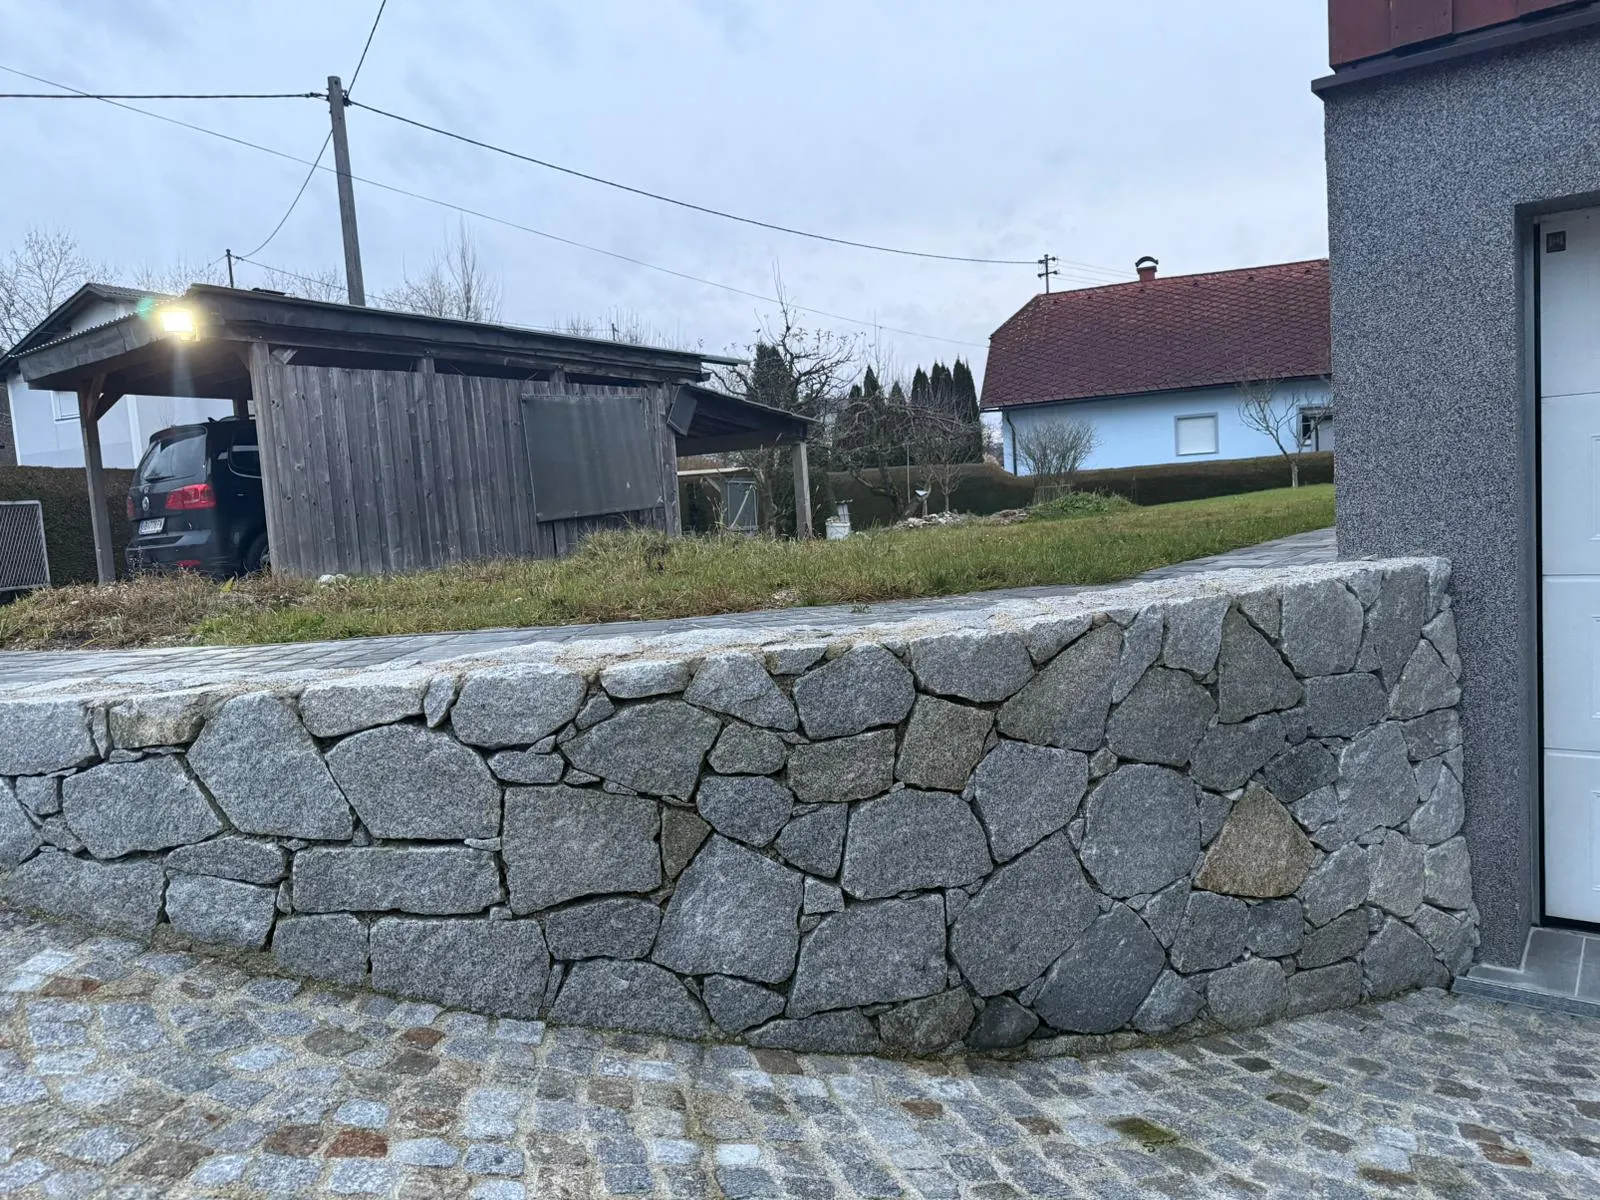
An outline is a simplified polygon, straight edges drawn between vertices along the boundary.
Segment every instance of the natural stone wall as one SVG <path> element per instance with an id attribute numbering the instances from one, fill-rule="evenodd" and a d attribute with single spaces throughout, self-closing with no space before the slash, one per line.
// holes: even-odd
<path id="1" fill-rule="evenodd" d="M 1478 935 L 1463 825 L 1457 651 L 1442 559 L 1207 575 L 811 640 L 802 631 L 752 647 L 717 633 L 544 648 L 544 660 L 164 690 L 108 685 L 96 694 L 0 698 L 0 850 L 10 902 L 145 939 L 169 930 L 197 942 L 271 954 L 282 971 L 490 1012 L 796 1049 L 930 1054 L 957 1047 L 1061 1046 L 1056 1036 L 1235 1028 L 1446 981 L 1470 961 Z"/>

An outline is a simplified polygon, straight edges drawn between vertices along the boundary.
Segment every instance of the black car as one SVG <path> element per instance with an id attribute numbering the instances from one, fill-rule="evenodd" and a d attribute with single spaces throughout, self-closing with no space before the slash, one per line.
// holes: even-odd
<path id="1" fill-rule="evenodd" d="M 187 569 L 220 578 L 261 570 L 267 565 L 267 537 L 257 434 L 254 421 L 232 418 L 167 428 L 153 435 L 128 493 L 127 512 L 135 533 L 125 552 L 129 572 Z"/>

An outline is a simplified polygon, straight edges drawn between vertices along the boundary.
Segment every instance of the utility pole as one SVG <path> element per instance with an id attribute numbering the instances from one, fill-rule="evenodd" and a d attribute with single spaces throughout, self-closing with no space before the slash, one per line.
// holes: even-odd
<path id="1" fill-rule="evenodd" d="M 348 300 L 350 305 L 365 306 L 365 296 L 345 121 L 346 98 L 339 76 L 330 76 L 327 81 L 344 253 Z"/>
<path id="2" fill-rule="evenodd" d="M 1036 276 L 1044 280 L 1044 289 L 1046 294 L 1050 294 L 1050 279 L 1052 275 L 1058 273 L 1052 265 L 1059 260 L 1055 256 L 1044 253 L 1038 261 L 1042 269 Z"/>
<path id="3" fill-rule="evenodd" d="M 225 254 L 227 262 L 228 286 L 233 289 L 236 285 L 235 283 L 234 266 L 234 258 L 230 248 L 225 250 Z"/>

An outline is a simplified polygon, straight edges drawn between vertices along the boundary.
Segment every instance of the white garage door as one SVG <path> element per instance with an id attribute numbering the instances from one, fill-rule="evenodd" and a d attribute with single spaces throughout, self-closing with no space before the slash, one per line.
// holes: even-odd
<path id="1" fill-rule="evenodd" d="M 1600 208 L 1544 219 L 1538 228 L 1540 363 L 1545 910 L 1548 916 L 1600 923 Z"/>

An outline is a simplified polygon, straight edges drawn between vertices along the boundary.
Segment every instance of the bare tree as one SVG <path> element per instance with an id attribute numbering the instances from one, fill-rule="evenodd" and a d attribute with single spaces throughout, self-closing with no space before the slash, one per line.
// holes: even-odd
<path id="1" fill-rule="evenodd" d="M 1092 453 L 1099 440 L 1095 428 L 1089 421 L 1076 418 L 1050 418 L 1028 423 L 1014 430 L 1013 439 L 1015 456 L 1036 476 L 1047 477 L 1069 486 L 1073 477 Z"/>
<path id="2" fill-rule="evenodd" d="M 180 295 L 193 283 L 220 285 L 226 284 L 226 273 L 220 262 L 200 264 L 181 256 L 167 265 L 142 264 L 131 271 L 133 286 L 161 295 Z"/>
<path id="3" fill-rule="evenodd" d="M 498 278 L 491 276 L 480 261 L 477 249 L 463 222 L 444 252 L 435 257 L 426 271 L 416 278 L 403 273 L 402 283 L 379 297 L 381 305 L 388 308 L 468 321 L 493 322 L 501 318 L 502 288 Z"/>
<path id="4" fill-rule="evenodd" d="M 941 497 L 944 512 L 951 512 L 953 490 L 962 473 L 971 465 L 961 457 L 970 447 L 973 435 L 971 424 L 943 405 L 911 406 L 908 415 L 915 458 L 921 469 L 931 494 L 936 484 Z"/>
<path id="5" fill-rule="evenodd" d="M 625 344 L 691 351 L 703 349 L 703 340 L 691 342 L 680 326 L 668 329 L 654 325 L 634 310 L 614 308 L 607 315 L 598 318 L 577 314 L 568 316 L 558 327 L 558 331 L 575 337 L 594 338 Z"/>
<path id="6" fill-rule="evenodd" d="M 35 327 L 66 298 L 91 278 L 97 269 L 81 252 L 75 238 L 65 230 L 35 227 L 25 231 L 22 243 L 0 259 L 0 348 L 9 348 Z"/>
<path id="7" fill-rule="evenodd" d="M 327 267 L 310 269 L 310 273 L 290 273 L 274 268 L 265 268 L 265 286 L 305 299 L 343 304 L 347 302 L 348 293 L 342 271 L 336 268 Z"/>
<path id="8" fill-rule="evenodd" d="M 1299 488 L 1301 459 L 1309 444 L 1302 427 L 1303 398 L 1297 391 L 1285 387 L 1282 379 L 1267 378 L 1241 381 L 1235 385 L 1241 396 L 1239 407 L 1240 419 L 1245 426 L 1269 437 L 1290 466 L 1291 487 Z"/>

